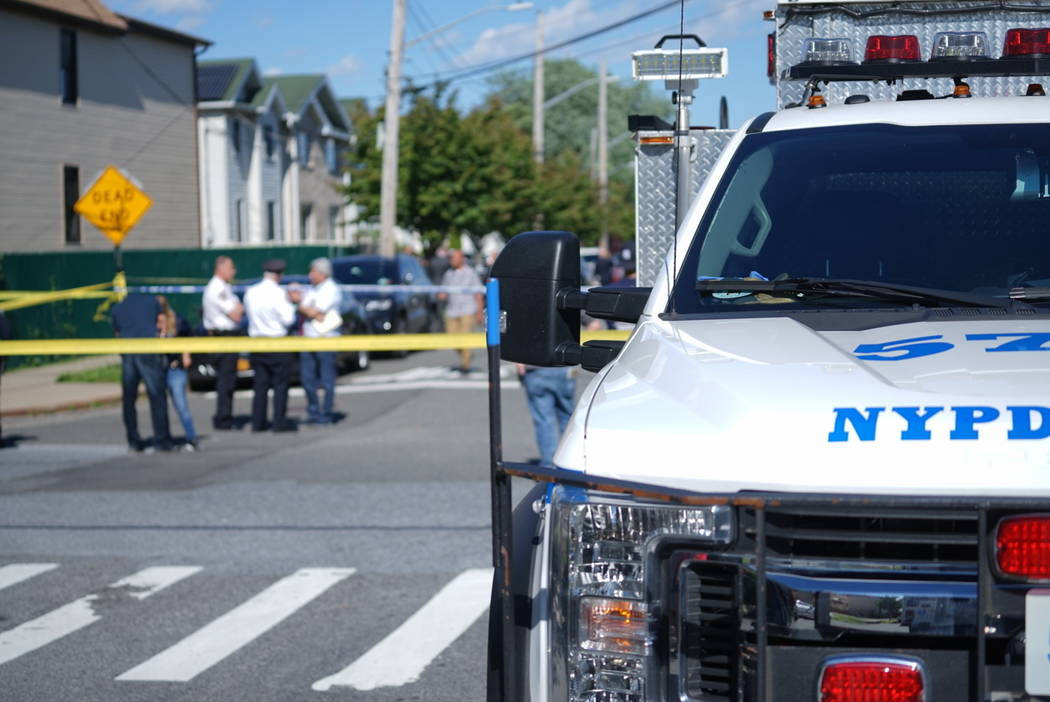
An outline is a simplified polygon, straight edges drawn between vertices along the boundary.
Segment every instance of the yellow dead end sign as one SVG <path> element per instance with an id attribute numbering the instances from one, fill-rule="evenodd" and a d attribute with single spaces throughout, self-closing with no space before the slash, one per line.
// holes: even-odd
<path id="1" fill-rule="evenodd" d="M 152 199 L 129 178 L 114 166 L 110 165 L 101 174 L 74 206 L 74 210 L 93 224 L 118 247 L 129 231 L 152 205 Z"/>

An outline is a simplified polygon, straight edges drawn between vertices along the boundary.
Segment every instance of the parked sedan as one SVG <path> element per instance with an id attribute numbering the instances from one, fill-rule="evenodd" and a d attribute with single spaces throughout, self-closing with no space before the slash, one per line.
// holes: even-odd
<path id="1" fill-rule="evenodd" d="M 372 333 L 368 315 L 362 302 L 352 294 L 344 291 L 340 308 L 342 318 L 341 335 L 347 335 Z M 188 375 L 190 387 L 195 391 L 205 391 L 215 389 L 215 379 L 214 354 L 193 354 Z M 370 353 L 366 350 L 340 352 L 336 362 L 340 372 L 366 369 L 370 363 Z M 254 375 L 247 353 L 240 353 L 236 363 L 238 386 L 249 386 Z M 282 285 L 297 284 L 304 287 L 310 286 L 307 276 L 291 275 L 282 277 Z M 292 363 L 292 384 L 299 384 L 299 363 Z M 290 334 L 296 335 L 301 334 L 301 319 L 297 319 L 296 323 Z M 248 281 L 243 284 L 248 286 L 258 281 Z"/>
<path id="2" fill-rule="evenodd" d="M 423 333 L 441 331 L 442 325 L 435 294 L 409 291 L 393 288 L 388 292 L 359 292 L 355 294 L 363 303 L 367 312 L 372 333 L 383 334 Z M 333 277 L 338 283 L 352 285 L 410 285 L 427 286 L 432 284 L 419 260 L 411 255 L 401 254 L 394 257 L 383 257 L 375 255 L 359 255 L 333 258 Z"/>

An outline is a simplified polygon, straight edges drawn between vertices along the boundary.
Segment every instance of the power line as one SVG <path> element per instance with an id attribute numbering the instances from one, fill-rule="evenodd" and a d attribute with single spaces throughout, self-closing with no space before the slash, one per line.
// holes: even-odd
<path id="1" fill-rule="evenodd" d="M 624 19 L 549 46 L 545 46 L 542 51 L 532 51 L 505 59 L 497 60 L 467 68 L 459 72 L 434 81 L 426 87 L 458 80 L 482 73 L 486 73 L 520 61 L 534 58 L 538 55 L 548 53 L 601 35 L 632 23 L 664 10 L 677 6 L 689 0 L 671 0 L 630 16 Z M 430 76 L 438 74 L 423 74 Z"/>

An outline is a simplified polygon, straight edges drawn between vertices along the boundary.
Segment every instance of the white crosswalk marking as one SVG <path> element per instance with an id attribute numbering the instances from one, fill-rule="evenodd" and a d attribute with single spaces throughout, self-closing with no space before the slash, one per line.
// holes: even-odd
<path id="1" fill-rule="evenodd" d="M 284 578 L 161 653 L 115 678 L 121 681 L 161 681 L 186 682 L 221 661 L 258 637 L 339 582 L 356 572 L 354 568 L 304 568 Z"/>
<path id="2" fill-rule="evenodd" d="M 0 665 L 15 659 L 83 628 L 100 619 L 101 615 L 95 612 L 95 603 L 105 597 L 125 595 L 140 599 L 144 599 L 199 571 L 201 567 L 191 566 L 168 566 L 148 568 L 112 584 L 102 593 L 85 596 L 13 629 L 0 633 Z"/>
<path id="3" fill-rule="evenodd" d="M 0 590 L 12 586 L 58 567 L 58 564 L 50 563 L 32 563 L 28 564 L 11 564 L 0 567 Z"/>
<path id="4" fill-rule="evenodd" d="M 493 570 L 486 568 L 466 570 L 449 583 L 419 610 L 382 641 L 340 672 L 317 681 L 311 687 L 317 691 L 326 691 L 335 686 L 347 686 L 362 690 L 371 690 L 379 687 L 398 686 L 416 681 L 432 660 L 468 629 L 488 607 Z"/>

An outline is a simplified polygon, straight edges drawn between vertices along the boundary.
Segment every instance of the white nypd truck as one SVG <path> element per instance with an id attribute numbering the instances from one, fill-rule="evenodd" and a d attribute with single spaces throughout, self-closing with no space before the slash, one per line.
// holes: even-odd
<path id="1" fill-rule="evenodd" d="M 491 271 L 500 284 L 500 352 L 503 359 L 543 366 L 579 364 L 594 371 L 549 469 L 499 462 L 497 473 L 538 481 L 502 533 L 492 615 L 490 698 L 536 702 L 962 702 L 1050 700 L 1050 101 L 1041 85 L 1050 67 L 1050 11 L 1040 3 L 783 3 L 775 13 L 779 33 L 803 25 L 819 47 L 776 69 L 798 83 L 800 106 L 759 116 L 734 134 L 694 197 L 651 287 L 580 290 L 579 242 L 566 232 L 530 232 L 513 237 Z M 629 340 L 579 343 L 579 314 L 638 323 Z M 864 42 L 835 34 L 845 24 L 870 36 Z M 937 21 L 951 21 L 953 31 L 941 39 Z"/>

